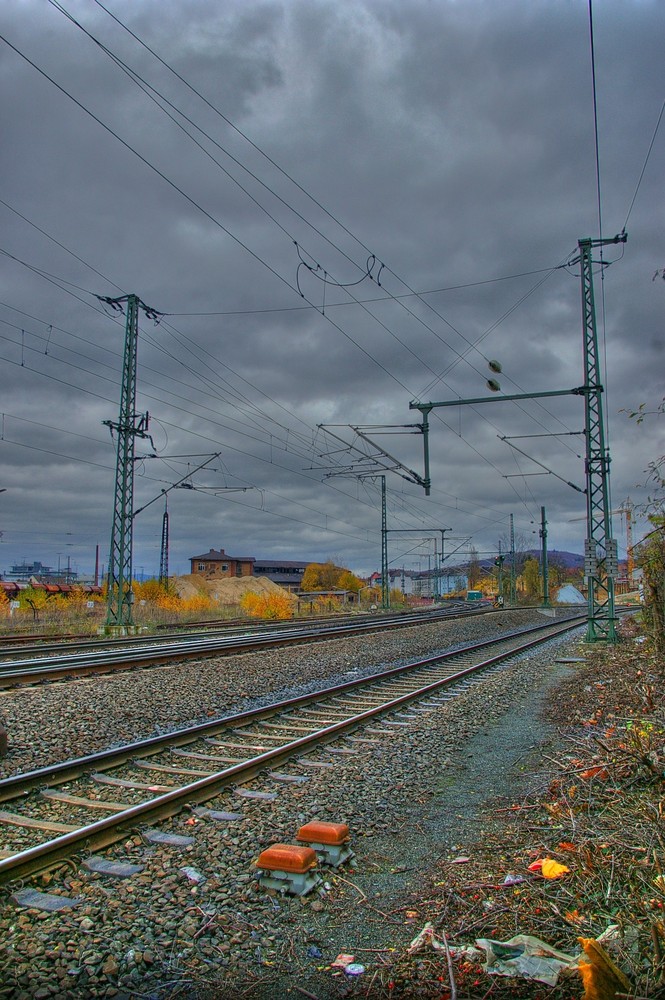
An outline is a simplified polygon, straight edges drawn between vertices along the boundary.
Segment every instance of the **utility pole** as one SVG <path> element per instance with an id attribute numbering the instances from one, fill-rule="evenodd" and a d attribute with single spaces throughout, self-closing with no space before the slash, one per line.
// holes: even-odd
<path id="1" fill-rule="evenodd" d="M 423 403 L 412 401 L 409 407 L 420 411 L 422 419 L 421 430 L 423 439 L 425 476 L 421 482 L 428 496 L 431 488 L 429 453 L 429 416 L 433 408 L 572 395 L 582 395 L 585 401 L 586 481 L 587 532 L 585 544 L 585 575 L 588 585 L 587 641 L 603 641 L 616 642 L 614 599 L 614 579 L 618 573 L 618 553 L 616 539 L 612 538 L 609 496 L 609 454 L 605 442 L 601 400 L 603 389 L 601 381 L 592 274 L 592 248 L 611 244 L 626 243 L 626 232 L 609 239 L 582 239 L 578 241 L 579 255 L 571 264 L 580 263 L 583 313 L 584 367 L 585 385 L 564 390 L 502 395 L 498 397 L 480 397 Z M 499 383 L 491 378 L 486 385 L 495 393 L 500 389 Z M 488 365 L 492 371 L 500 371 L 500 363 L 491 361 Z"/>
<path id="2" fill-rule="evenodd" d="M 438 600 L 439 594 L 439 572 L 438 561 L 437 540 L 435 536 L 434 539 L 434 601 Z"/>
<path id="3" fill-rule="evenodd" d="M 148 438 L 149 414 L 135 413 L 136 397 L 138 330 L 138 316 L 141 308 L 149 318 L 157 319 L 160 314 L 146 306 L 134 293 L 116 298 L 100 299 L 117 311 L 121 311 L 126 302 L 126 320 L 120 412 L 118 422 L 103 421 L 117 437 L 116 467 L 113 520 L 109 555 L 107 613 L 105 631 L 109 633 L 127 634 L 135 631 L 133 616 L 132 564 L 133 552 L 133 502 L 135 443 L 137 438 Z"/>
<path id="4" fill-rule="evenodd" d="M 169 587 L 169 524 L 168 501 L 165 497 L 165 508 L 163 516 L 160 557 L 159 584 L 167 591 Z"/>
<path id="5" fill-rule="evenodd" d="M 516 583 L 515 560 L 515 548 L 514 525 L 514 518 L 513 514 L 510 514 L 510 591 L 509 598 L 511 606 L 516 604 Z"/>
<path id="6" fill-rule="evenodd" d="M 614 579 L 618 573 L 618 552 L 616 539 L 612 537 L 609 485 L 610 457 L 605 441 L 602 405 L 602 385 L 595 310 L 592 268 L 592 248 L 626 241 L 626 233 L 610 239 L 582 239 L 578 241 L 583 313 L 584 362 L 585 366 L 585 412 L 587 503 L 587 537 L 585 541 L 585 572 L 588 588 L 588 624 L 586 640 L 590 642 L 602 640 L 616 642 L 614 595 Z"/>
<path id="7" fill-rule="evenodd" d="M 632 505 L 629 497 L 623 505 L 623 511 L 625 516 L 626 530 L 627 569 L 628 585 L 631 591 L 633 588 L 633 582 L 635 561 L 634 557 L 632 535 Z"/>
<path id="8" fill-rule="evenodd" d="M 499 539 L 498 546 L 498 555 L 493 562 L 498 569 L 497 582 L 497 596 L 499 605 L 503 607 L 503 564 L 505 560 L 505 556 L 501 550 L 501 542 Z"/>
<path id="9" fill-rule="evenodd" d="M 386 493 L 386 475 L 381 475 L 382 526 L 381 531 L 381 567 L 382 589 L 382 609 L 390 609 L 390 588 L 388 576 L 388 558 L 387 535 L 387 516 Z"/>
<path id="10" fill-rule="evenodd" d="M 543 588 L 543 607 L 547 608 L 551 607 L 549 596 L 548 560 L 547 541 L 547 524 L 545 507 L 541 505 L 541 526 L 540 530 Z"/>

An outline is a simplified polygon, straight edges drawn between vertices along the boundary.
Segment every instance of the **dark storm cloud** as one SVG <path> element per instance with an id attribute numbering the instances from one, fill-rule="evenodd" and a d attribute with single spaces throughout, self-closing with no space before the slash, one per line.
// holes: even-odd
<path id="1" fill-rule="evenodd" d="M 178 118 L 202 150 L 51 3 L 11 0 L 0 9 L 0 32 L 126 142 L 125 146 L 2 42 L 0 65 L 4 106 L 0 198 L 35 225 L 0 204 L 4 249 L 46 276 L 4 255 L 0 269 L 0 354 L 3 370 L 2 568 L 23 557 L 54 563 L 66 553 L 90 573 L 96 544 L 106 551 L 112 514 L 115 444 L 102 420 L 117 420 L 124 323 L 93 296 L 136 292 L 149 305 L 168 314 L 159 325 L 141 320 L 138 410 L 150 412 L 152 440 L 139 441 L 136 486 L 136 566 L 157 571 L 164 491 L 217 451 L 220 457 L 190 479 L 199 489 L 170 491 L 172 568 L 183 573 L 189 556 L 213 546 L 258 557 L 335 558 L 363 571 L 380 562 L 380 496 L 377 482 L 331 475 L 345 459 L 317 425 L 416 424 L 420 418 L 408 402 L 486 395 L 487 359 L 500 359 L 504 393 L 567 388 L 583 384 L 580 281 L 576 266 L 559 269 L 583 237 L 599 233 L 587 3 L 402 2 L 109 2 L 106 6 L 302 186 L 297 186 L 145 50 L 93 0 L 65 3 L 71 14 L 195 123 Z M 665 14 L 657 2 L 595 4 L 596 69 L 604 236 L 619 233 L 630 211 L 628 245 L 605 249 L 606 279 L 596 278 L 615 504 L 632 495 L 659 446 L 658 424 L 637 425 L 620 411 L 662 397 L 663 282 L 651 279 L 665 261 L 661 230 L 663 133 L 658 134 L 634 204 L 630 206 L 665 94 L 660 44 Z M 560 479 L 582 484 L 581 400 L 569 397 L 543 403 L 505 403 L 432 411 L 432 498 L 395 476 L 389 477 L 389 515 L 392 526 L 449 526 L 484 551 L 505 537 L 510 513 L 526 538 L 546 504 L 552 547 L 582 551 L 584 499 Z M 422 470 L 422 436 L 408 433 L 375 439 L 411 469 Z M 540 470 L 500 437 L 566 431 L 566 436 L 514 441 L 555 475 L 514 477 Z"/>

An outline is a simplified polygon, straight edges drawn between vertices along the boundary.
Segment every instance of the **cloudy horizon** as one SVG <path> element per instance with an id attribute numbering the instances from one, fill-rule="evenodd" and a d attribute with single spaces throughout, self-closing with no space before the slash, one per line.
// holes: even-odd
<path id="1" fill-rule="evenodd" d="M 506 549 L 511 514 L 519 547 L 538 548 L 541 506 L 547 510 L 549 548 L 582 553 L 585 533 L 583 403 L 577 395 L 437 408 L 430 415 L 431 496 L 409 478 L 425 476 L 420 413 L 409 404 L 486 397 L 491 376 L 505 395 L 571 389 L 584 383 L 578 240 L 627 233 L 627 242 L 604 247 L 594 277 L 614 509 L 644 502 L 647 464 L 662 453 L 662 418 L 632 421 L 627 413 L 663 399 L 663 194 L 664 7 L 653 0 L 608 0 L 593 6 L 599 168 L 597 173 L 588 2 L 343 0 L 189 0 L 8 0 L 0 10 L 3 119 L 1 218 L 0 356 L 4 373 L 0 457 L 0 573 L 25 560 L 93 574 L 96 550 L 107 565 L 113 510 L 115 443 L 107 423 L 118 422 L 125 316 L 104 300 L 134 294 L 160 316 L 140 315 L 136 412 L 149 415 L 148 436 L 136 441 L 134 567 L 138 575 L 157 575 L 167 495 L 171 573 L 188 573 L 190 557 L 214 548 L 254 558 L 337 562 L 365 575 L 381 567 L 381 473 L 385 471 L 390 567 L 427 568 L 446 528 L 445 553 Z M 625 558 L 625 518 L 616 514 L 613 530 Z M 634 514 L 635 541 L 649 526 Z"/>

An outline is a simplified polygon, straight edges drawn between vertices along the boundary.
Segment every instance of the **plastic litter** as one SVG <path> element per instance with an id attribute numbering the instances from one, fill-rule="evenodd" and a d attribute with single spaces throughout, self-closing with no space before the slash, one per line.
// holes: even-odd
<path id="1" fill-rule="evenodd" d="M 356 963 L 350 963 L 344 970 L 347 975 L 352 976 L 357 976 L 361 975 L 365 972 L 365 968 L 362 964 Z"/>
<path id="2" fill-rule="evenodd" d="M 551 986 L 555 986 L 562 971 L 578 968 L 579 956 L 574 956 L 561 952 L 539 939 L 528 935 L 518 935 L 504 942 L 488 939 L 477 939 L 476 943 L 485 953 L 483 967 L 490 974 L 516 977 L 539 981 Z"/>
<path id="3" fill-rule="evenodd" d="M 340 953 L 331 964 L 331 968 L 340 968 L 346 970 L 348 966 L 354 963 L 355 956 L 350 954 Z"/>
<path id="4" fill-rule="evenodd" d="M 425 947 L 431 947 L 435 950 L 439 950 L 446 951 L 445 943 L 436 935 L 432 922 L 427 922 L 419 933 L 411 942 L 407 950 L 407 954 L 411 955 Z M 451 953 L 454 949 L 450 949 Z"/>
<path id="5" fill-rule="evenodd" d="M 584 955 L 580 957 L 579 970 L 585 989 L 584 1000 L 614 1000 L 616 992 L 630 993 L 632 989 L 631 983 L 623 973 L 615 964 L 601 945 L 597 939 L 586 939 L 580 937 L 578 939 L 584 950 Z"/>
<path id="6" fill-rule="evenodd" d="M 570 955 L 559 951 L 540 939 L 527 935 L 518 935 L 508 940 L 476 939 L 475 945 L 449 946 L 450 954 L 461 960 L 481 963 L 484 971 L 491 975 L 498 975 L 539 981 L 554 987 L 560 976 L 579 971 L 586 989 L 583 1000 L 614 1000 L 617 991 L 629 993 L 633 987 L 606 951 L 604 946 L 611 948 L 622 939 L 618 925 L 609 925 L 597 939 L 578 939 L 584 950 L 582 954 Z M 411 944 L 408 954 L 428 942 L 436 949 L 446 948 L 436 937 L 431 924 L 427 924 Z"/>
<path id="7" fill-rule="evenodd" d="M 185 875 L 189 881 L 196 884 L 200 884 L 206 880 L 205 876 L 192 867 L 187 866 L 180 869 L 181 873 Z"/>

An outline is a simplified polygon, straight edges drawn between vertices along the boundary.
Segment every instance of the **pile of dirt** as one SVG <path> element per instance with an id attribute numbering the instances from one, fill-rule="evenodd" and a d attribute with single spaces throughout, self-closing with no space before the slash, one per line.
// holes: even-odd
<path id="1" fill-rule="evenodd" d="M 205 596 L 223 605 L 234 605 L 238 604 L 243 595 L 249 592 L 260 594 L 269 593 L 277 593 L 283 595 L 287 593 L 283 588 L 264 577 L 247 577 L 207 578 L 194 574 L 176 577 L 174 583 L 175 590 L 181 598 L 186 599 L 200 595 Z"/>

